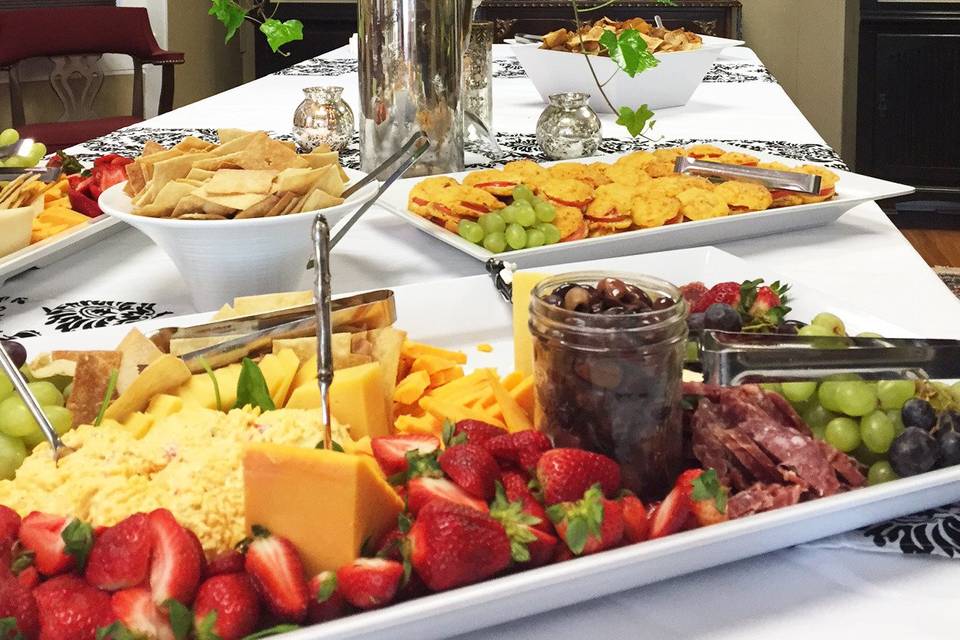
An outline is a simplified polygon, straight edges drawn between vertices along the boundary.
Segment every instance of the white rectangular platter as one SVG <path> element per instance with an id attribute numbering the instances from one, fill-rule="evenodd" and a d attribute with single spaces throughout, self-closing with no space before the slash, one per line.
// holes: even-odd
<path id="1" fill-rule="evenodd" d="M 702 36 L 703 47 L 691 51 L 660 53 L 653 54 L 660 64 L 633 77 L 619 71 L 615 63 L 608 57 L 591 56 L 590 61 L 599 77 L 611 79 L 603 88 L 615 106 L 647 104 L 651 110 L 685 105 L 724 49 L 744 44 L 744 41 Z M 591 95 L 590 106 L 599 113 L 612 113 L 609 105 L 596 90 L 596 85 L 586 59 L 582 54 L 541 49 L 539 44 L 523 44 L 513 43 L 512 50 L 545 103 L 552 94 L 567 92 L 583 92 Z"/>
<path id="2" fill-rule="evenodd" d="M 10 278 L 31 268 L 45 266 L 96 243 L 105 237 L 120 230 L 123 226 L 123 222 L 101 213 L 101 215 L 89 221 L 68 229 L 45 240 L 29 246 L 0 258 L 0 285 Z"/>
<path id="3" fill-rule="evenodd" d="M 835 221 L 850 209 L 865 202 L 913 193 L 913 187 L 832 168 L 840 177 L 835 198 L 825 202 L 756 212 L 618 233 L 611 235 L 499 253 L 495 254 L 408 210 L 407 204 L 410 191 L 422 178 L 399 179 L 378 201 L 379 205 L 425 233 L 481 261 L 498 258 L 526 267 L 578 260 L 586 260 L 707 245 L 825 225 Z M 803 164 L 770 154 L 748 151 L 764 161 L 777 161 L 792 165 Z M 598 156 L 574 160 L 581 163 L 611 162 L 620 156 Z M 469 172 L 448 174 L 459 181 Z M 728 145 L 716 145 L 736 151 L 745 151 Z"/>
<path id="4" fill-rule="evenodd" d="M 402 638 L 435 639 L 444 638 L 776 550 L 960 499 L 960 466 L 843 494 L 544 567 L 433 595 L 300 630 L 281 636 L 293 640 L 358 638 L 388 640 Z M 399 327 L 408 331 L 411 338 L 462 349 L 468 354 L 469 366 L 498 366 L 503 373 L 512 369 L 511 312 L 486 275 L 396 288 Z M 723 280 L 782 279 L 776 274 L 714 248 L 700 248 L 552 267 L 544 271 L 555 273 L 585 269 L 647 273 L 681 284 L 698 279 L 709 285 Z M 820 311 L 832 311 L 844 319 L 851 332 L 874 331 L 890 336 L 911 336 L 910 332 L 857 311 L 803 283 L 791 282 L 793 317 L 804 321 Z M 55 348 L 112 348 L 130 328 L 119 326 L 23 341 L 31 354 Z M 209 313 L 177 318 L 164 318 L 137 325 L 146 332 L 160 326 L 181 325 L 205 321 Z M 475 347 L 484 341 L 495 346 L 492 353 L 479 353 Z"/>

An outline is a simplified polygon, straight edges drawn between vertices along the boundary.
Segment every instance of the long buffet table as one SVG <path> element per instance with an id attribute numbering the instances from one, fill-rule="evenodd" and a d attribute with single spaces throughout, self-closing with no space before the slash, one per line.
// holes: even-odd
<path id="1" fill-rule="evenodd" d="M 951 561 L 939 558 L 803 547 L 770 554 L 464 636 L 472 639 L 517 638 L 808 638 L 811 634 L 873 638 L 954 638 L 960 615 L 952 605 L 960 588 L 960 573 Z M 862 205 L 827 227 L 722 244 L 720 248 L 797 281 L 824 291 L 919 335 L 960 338 L 960 304 L 874 204 Z M 134 229 L 125 229 L 89 249 L 8 281 L 0 290 L 0 334 L 45 334 L 193 311 L 179 274 L 166 256 Z M 719 141 L 808 161 L 841 163 L 749 48 L 729 49 L 686 107 L 660 110 L 655 130 L 661 144 Z M 189 133 L 208 133 L 219 126 L 287 132 L 303 88 L 323 84 L 343 85 L 346 102 L 357 105 L 356 57 L 346 48 L 190 105 L 72 150 L 82 155 L 115 151 L 136 154 L 145 139 L 175 140 Z M 483 272 L 481 264 L 417 231 L 385 211 L 372 210 L 336 249 L 332 269 L 337 292 L 459 277 Z M 494 128 L 509 157 L 538 157 L 532 128 L 544 104 L 512 59 L 508 47 L 497 45 L 494 93 Z M 632 147 L 608 115 L 604 120 L 604 150 L 613 151 Z M 471 153 L 469 162 L 480 163 L 490 160 Z M 307 287 L 310 275 L 305 272 L 300 286 Z"/>

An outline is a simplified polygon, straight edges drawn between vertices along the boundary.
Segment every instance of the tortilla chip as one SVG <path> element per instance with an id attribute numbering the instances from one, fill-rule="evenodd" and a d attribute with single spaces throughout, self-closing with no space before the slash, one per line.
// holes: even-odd
<path id="1" fill-rule="evenodd" d="M 193 194 L 191 194 L 181 200 L 177 205 L 172 215 L 174 217 L 179 217 L 189 213 L 205 213 L 226 216 L 233 214 L 236 209 L 229 207 L 217 204 Z"/>
<path id="2" fill-rule="evenodd" d="M 72 390 L 66 404 L 66 408 L 72 412 L 74 426 L 85 424 L 91 424 L 96 418 L 103 403 L 109 383 L 110 376 L 113 371 L 119 371 L 123 354 L 119 351 L 90 351 L 82 353 L 77 362 Z"/>
<path id="3" fill-rule="evenodd" d="M 220 195 L 208 194 L 204 188 L 195 190 L 194 195 L 209 203 L 230 209 L 232 214 L 234 210 L 243 210 L 260 202 L 269 196 L 262 194 L 246 194 Z M 207 213 L 219 213 L 204 209 L 202 210 Z"/>
<path id="4" fill-rule="evenodd" d="M 223 215 L 198 212 L 194 212 L 192 213 L 186 213 L 179 216 L 178 219 L 185 220 L 225 220 L 229 218 Z"/>
<path id="5" fill-rule="evenodd" d="M 237 313 L 236 315 L 232 306 L 228 304 L 224 304 L 217 312 L 215 312 L 211 320 L 214 321 L 236 317 Z"/>
<path id="6" fill-rule="evenodd" d="M 186 136 L 177 144 L 172 148 L 182 152 L 187 153 L 204 152 L 212 149 L 217 145 L 194 136 Z"/>
<path id="7" fill-rule="evenodd" d="M 307 167 L 307 163 L 293 150 L 264 134 L 254 138 L 250 143 L 244 146 L 241 157 L 237 162 L 238 166 L 244 169 L 272 169 L 281 171 L 285 169 Z"/>
<path id="8" fill-rule="evenodd" d="M 125 391 L 140 372 L 141 367 L 148 365 L 163 354 L 156 345 L 137 329 L 132 329 L 115 349 L 122 354 L 118 375 L 117 388 L 118 393 Z"/>
<path id="9" fill-rule="evenodd" d="M 33 361 L 28 364 L 28 369 L 31 375 L 37 379 L 44 379 L 56 376 L 61 376 L 74 377 L 76 366 L 76 358 L 56 358 L 50 353 L 40 355 Z"/>
<path id="10" fill-rule="evenodd" d="M 271 210 L 267 212 L 266 217 L 274 217 L 282 214 L 283 212 L 290 204 L 294 200 L 296 196 L 293 192 L 285 192 L 276 194 L 279 199 L 271 209 Z"/>
<path id="11" fill-rule="evenodd" d="M 162 152 L 167 150 L 167 148 L 158 142 L 151 140 L 147 140 L 144 144 L 144 146 L 140 156 L 148 156 L 152 154 Z"/>
<path id="12" fill-rule="evenodd" d="M 301 155 L 302 159 L 307 162 L 310 168 L 320 168 L 332 164 L 337 164 L 339 161 L 339 156 L 338 152 L 331 151 L 323 152 L 318 152 L 316 148 L 314 151 L 309 154 Z"/>
<path id="13" fill-rule="evenodd" d="M 300 291 L 298 292 L 287 292 L 239 297 L 234 299 L 233 308 L 236 317 L 250 315 L 301 306 L 313 303 L 313 295 L 311 291 Z"/>
<path id="14" fill-rule="evenodd" d="M 240 335 L 222 335 L 211 337 L 185 338 L 173 339 L 170 340 L 169 351 L 171 355 L 179 356 L 216 345 L 241 336 Z"/>
<path id="15" fill-rule="evenodd" d="M 225 169 L 216 172 L 204 186 L 206 193 L 223 195 L 238 194 L 269 194 L 275 177 L 277 176 L 277 172 L 269 170 L 243 170 Z"/>
<path id="16" fill-rule="evenodd" d="M 269 211 L 279 202 L 280 198 L 276 195 L 269 195 L 259 202 L 237 213 L 233 219 L 242 219 L 249 218 L 266 217 Z"/>
<path id="17" fill-rule="evenodd" d="M 344 199 L 330 195 L 320 189 L 314 189 L 303 201 L 300 211 L 305 212 L 319 210 L 342 204 Z"/>
<path id="18" fill-rule="evenodd" d="M 396 385 L 402 347 L 406 337 L 406 332 L 390 327 L 367 331 L 367 335 L 373 343 L 373 357 L 381 364 L 383 375 L 383 384 L 386 412 L 389 423 L 393 424 L 393 396 Z"/>

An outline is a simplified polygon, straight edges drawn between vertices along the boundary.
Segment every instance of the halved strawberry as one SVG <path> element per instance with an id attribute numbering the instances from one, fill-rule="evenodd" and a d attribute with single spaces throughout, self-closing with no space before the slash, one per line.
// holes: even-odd
<path id="1" fill-rule="evenodd" d="M 193 608 L 194 612 L 194 623 L 199 639 L 214 637 L 200 631 L 215 633 L 220 640 L 239 640 L 255 631 L 259 618 L 260 606 L 257 592 L 249 576 L 244 573 L 234 573 L 214 576 L 204 581 L 199 588 Z"/>
<path id="2" fill-rule="evenodd" d="M 182 603 L 192 602 L 200 581 L 204 563 L 204 559 L 190 533 L 179 524 L 171 512 L 165 509 L 158 509 L 148 514 L 148 521 L 152 533 L 153 553 L 149 578 L 149 583 L 155 604 L 161 605 L 169 599 L 174 599 Z"/>
<path id="3" fill-rule="evenodd" d="M 582 498 L 578 501 L 557 503 L 547 508 L 547 513 L 555 528 L 560 539 L 564 541 L 574 555 L 585 555 L 611 548 L 619 544 L 624 535 L 624 525 L 620 503 L 605 498 L 600 484 L 595 484 L 585 491 Z"/>
<path id="4" fill-rule="evenodd" d="M 713 304 L 726 304 L 735 308 L 739 305 L 741 294 L 741 284 L 736 282 L 728 281 L 716 284 L 699 297 L 699 298 L 691 310 L 692 313 L 702 313 Z"/>
<path id="5" fill-rule="evenodd" d="M 626 540 L 631 543 L 635 543 L 643 541 L 648 538 L 650 529 L 650 524 L 648 512 L 646 507 L 640 499 L 633 495 L 624 495 L 620 500 L 624 523 L 624 531 Z"/>
<path id="6" fill-rule="evenodd" d="M 728 520 L 726 508 L 729 492 L 720 482 L 714 469 L 692 469 L 684 472 L 677 481 L 677 485 L 682 491 L 688 502 L 689 508 L 697 526 L 707 526 Z"/>
<path id="7" fill-rule="evenodd" d="M 160 609 L 154 601 L 150 589 L 139 587 L 119 591 L 113 594 L 110 605 L 113 615 L 124 627 L 138 636 L 151 640 L 174 640 L 175 636 L 166 612 Z"/>
<path id="8" fill-rule="evenodd" d="M 382 436 L 371 439 L 371 448 L 374 456 L 384 473 L 388 476 L 407 471 L 408 467 L 407 453 L 414 450 L 423 455 L 437 450 L 440 446 L 440 440 L 431 435 L 409 434 L 402 435 Z"/>
<path id="9" fill-rule="evenodd" d="M 438 499 L 472 508 L 478 511 L 487 512 L 488 508 L 485 502 L 472 496 L 451 481 L 441 478 L 418 477 L 411 480 L 407 484 L 407 509 L 415 517 L 425 505 L 434 500 Z"/>
<path id="10" fill-rule="evenodd" d="M 360 558 L 347 565 L 340 568 L 336 573 L 337 588 L 345 600 L 352 605 L 362 610 L 378 608 L 390 603 L 396 595 L 404 572 L 403 566 L 400 562 L 379 558 Z"/>
<path id="11" fill-rule="evenodd" d="M 304 573 L 304 568 L 297 551 L 289 540 L 272 534 L 265 528 L 254 525 L 253 530 L 253 538 L 246 546 L 245 570 L 253 579 L 258 590 L 273 614 L 285 621 L 302 622 L 306 617 L 309 595 Z"/>
<path id="12" fill-rule="evenodd" d="M 40 573 L 46 576 L 51 576 L 63 573 L 75 567 L 83 568 L 93 543 L 93 532 L 90 526 L 75 519 L 69 520 L 65 517 L 33 512 L 23 519 L 20 527 L 19 538 L 22 546 L 34 553 L 34 564 Z"/>
<path id="13" fill-rule="evenodd" d="M 690 514 L 689 504 L 681 489 L 675 486 L 659 505 L 654 508 L 650 516 L 649 539 L 654 539 L 675 533 L 681 530 Z"/>
<path id="14" fill-rule="evenodd" d="M 307 620 L 311 623 L 315 624 L 342 617 L 346 612 L 346 607 L 343 597 L 338 589 L 336 573 L 332 571 L 323 571 L 312 578 L 308 583 L 310 599 L 308 607 Z"/>
<path id="15" fill-rule="evenodd" d="M 621 476 L 618 464 L 612 459 L 600 454 L 580 449 L 568 448 L 557 448 L 543 453 L 536 466 L 536 475 L 543 491 L 544 503 L 548 505 L 582 499 L 587 489 L 599 483 L 605 496 L 612 497 L 620 488 Z"/>
<path id="16" fill-rule="evenodd" d="M 494 497 L 494 485 L 500 474 L 500 469 L 494 457 L 485 449 L 478 445 L 466 443 L 451 446 L 442 453 L 439 458 L 440 467 L 449 478 L 468 493 L 487 502 Z"/>
<path id="17" fill-rule="evenodd" d="M 85 574 L 86 581 L 95 587 L 109 591 L 114 591 L 141 585 L 146 581 L 149 573 L 153 543 L 153 535 L 147 514 L 138 513 L 131 516 L 104 531 L 96 540 L 91 551 Z"/>

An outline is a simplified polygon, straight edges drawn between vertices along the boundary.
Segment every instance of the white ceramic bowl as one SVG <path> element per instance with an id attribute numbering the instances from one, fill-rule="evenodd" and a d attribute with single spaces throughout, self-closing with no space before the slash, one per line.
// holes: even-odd
<path id="1" fill-rule="evenodd" d="M 262 294 L 289 290 L 297 285 L 312 254 L 311 227 L 317 211 L 272 217 L 235 220 L 185 220 L 139 216 L 132 213 L 131 199 L 123 190 L 125 182 L 111 187 L 100 195 L 99 204 L 104 213 L 121 220 L 142 232 L 169 255 L 187 284 L 193 304 L 199 310 L 214 309 L 238 296 Z M 331 227 L 374 196 L 379 184 L 375 181 L 351 196 L 341 205 L 321 210 Z M 351 184 L 366 174 L 346 169 Z"/>
<path id="2" fill-rule="evenodd" d="M 29 205 L 11 209 L 0 209 L 0 257 L 20 250 L 29 245 L 32 231 L 32 223 L 35 217 L 44 210 L 44 197 L 38 197 Z"/>
<path id="3" fill-rule="evenodd" d="M 651 110 L 685 105 L 724 48 L 745 44 L 744 41 L 702 36 L 704 45 L 697 50 L 654 54 L 659 61 L 658 65 L 631 78 L 617 68 L 616 64 L 607 57 L 591 56 L 591 62 L 601 80 L 611 79 L 603 88 L 615 106 L 636 108 L 645 103 Z M 539 44 L 514 44 L 511 48 L 545 102 L 553 94 L 568 92 L 583 92 L 591 95 L 590 106 L 599 113 L 611 113 L 610 108 L 600 95 L 583 54 L 541 49 Z"/>

